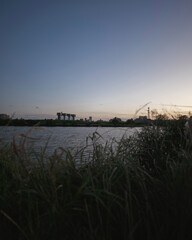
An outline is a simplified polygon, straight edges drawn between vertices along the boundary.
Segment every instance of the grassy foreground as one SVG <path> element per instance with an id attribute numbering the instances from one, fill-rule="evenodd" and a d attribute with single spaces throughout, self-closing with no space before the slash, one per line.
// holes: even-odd
<path id="1" fill-rule="evenodd" d="M 93 139 L 93 155 L 88 163 L 83 157 L 83 149 L 80 163 L 76 164 L 74 157 L 69 151 L 56 151 L 53 156 L 47 157 L 44 150 L 32 157 L 30 153 L 26 153 L 24 143 L 18 146 L 14 142 L 10 145 L 1 145 L 0 150 L 0 239 L 26 239 L 30 240 L 59 239 L 86 239 L 97 240 L 124 239 L 128 240 L 145 239 L 169 239 L 186 240 L 192 238 L 192 159 L 191 142 L 184 130 L 184 121 L 175 121 L 163 127 L 154 126 L 145 128 L 135 136 L 128 139 L 122 139 L 117 145 L 115 149 L 109 144 L 103 146 Z"/>

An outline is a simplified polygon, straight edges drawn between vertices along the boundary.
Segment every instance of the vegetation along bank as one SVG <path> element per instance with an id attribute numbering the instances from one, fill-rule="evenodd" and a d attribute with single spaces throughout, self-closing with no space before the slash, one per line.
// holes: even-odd
<path id="1" fill-rule="evenodd" d="M 104 146 L 94 140 L 97 133 L 93 133 L 93 154 L 88 161 L 83 158 L 83 148 L 80 152 L 81 158 L 77 163 L 71 152 L 61 149 L 56 150 L 52 156 L 46 156 L 44 148 L 40 153 L 25 153 L 25 141 L 19 145 L 14 143 L 7 145 L 0 144 L 0 239 L 26 239 L 30 240 L 75 239 L 109 240 L 114 239 L 132 240 L 149 239 L 170 239 L 184 240 L 191 239 L 192 233 L 191 223 L 192 215 L 192 146 L 190 137 L 184 126 L 185 121 L 181 119 L 173 122 L 164 122 L 164 126 L 156 124 L 145 128 L 134 136 L 119 141 L 115 149 L 108 143 Z"/>

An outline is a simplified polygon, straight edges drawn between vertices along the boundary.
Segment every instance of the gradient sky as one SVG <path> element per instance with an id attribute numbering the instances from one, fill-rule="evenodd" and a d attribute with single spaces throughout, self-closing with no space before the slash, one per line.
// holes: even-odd
<path id="1" fill-rule="evenodd" d="M 43 117 L 47 114 L 55 118 L 56 112 L 60 111 L 72 113 L 76 113 L 78 117 L 87 117 L 91 115 L 95 119 L 116 117 L 128 118 L 134 115 L 135 111 L 143 105 L 149 102 L 150 109 L 167 109 L 167 111 L 192 111 L 192 97 L 192 0 L 186 0 L 61 0 L 0 0 L 0 113 L 5 113 L 11 115 L 27 117 L 38 114 L 38 118 Z M 147 114 L 147 107 L 142 110 L 141 114 Z M 178 106 L 188 106 L 183 108 Z M 170 105 L 179 105 L 174 107 Z"/>

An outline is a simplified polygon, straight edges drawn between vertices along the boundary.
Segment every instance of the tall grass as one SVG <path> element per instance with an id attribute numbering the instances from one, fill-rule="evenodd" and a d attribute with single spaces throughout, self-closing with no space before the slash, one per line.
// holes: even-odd
<path id="1" fill-rule="evenodd" d="M 10 145 L 2 145 L 0 151 L 0 239 L 35 239 L 39 240 L 50 239 L 99 239 L 103 240 L 112 239 L 128 239 L 132 240 L 139 239 L 191 239 L 192 201 L 192 155 L 190 142 L 184 130 L 183 121 L 176 121 L 163 127 L 155 126 L 145 128 L 135 136 L 126 139 L 122 138 L 115 148 L 110 144 L 102 145 L 93 138 L 93 153 L 88 161 L 84 157 L 82 148 L 81 158 L 77 165 L 74 155 L 69 151 L 56 151 L 52 156 L 46 157 L 44 149 L 33 157 L 26 151 L 24 145 L 17 146 L 14 142 Z"/>

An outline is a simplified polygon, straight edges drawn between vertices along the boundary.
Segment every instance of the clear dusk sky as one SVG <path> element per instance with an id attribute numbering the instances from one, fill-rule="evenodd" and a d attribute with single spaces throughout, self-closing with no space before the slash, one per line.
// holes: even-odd
<path id="1" fill-rule="evenodd" d="M 183 112 L 192 111 L 192 0 L 76 0 L 0 0 L 0 113 L 30 118 L 31 117 L 43 118 L 47 116 L 55 118 L 58 111 L 74 113 L 79 117 L 93 116 L 93 119 L 107 119 L 114 117 L 128 118 L 133 116 L 136 110 L 146 103 L 150 103 L 139 113 L 146 115 L 148 106 L 152 109 Z"/>

